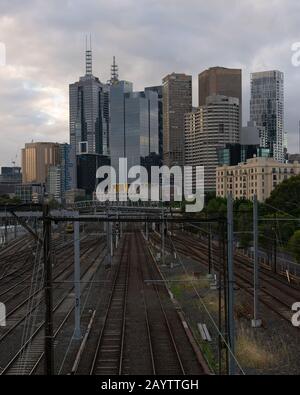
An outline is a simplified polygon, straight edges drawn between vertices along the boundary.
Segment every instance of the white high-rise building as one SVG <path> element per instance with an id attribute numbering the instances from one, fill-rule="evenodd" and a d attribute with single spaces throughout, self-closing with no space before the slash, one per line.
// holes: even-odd
<path id="1" fill-rule="evenodd" d="M 218 166 L 218 148 L 224 148 L 227 143 L 239 143 L 240 137 L 240 118 L 239 99 L 230 97 L 216 95 L 206 98 L 206 104 L 185 115 L 185 166 L 204 166 L 205 176 L 204 175 L 205 192 L 215 191 L 216 187 L 216 169 Z"/>
<path id="2" fill-rule="evenodd" d="M 280 162 L 284 162 L 284 145 L 285 147 L 287 137 L 284 132 L 284 74 L 279 71 L 267 71 L 263 72 L 258 72 L 251 74 L 251 91 L 250 114 L 251 121 L 255 122 L 260 134 L 260 143 L 262 147 L 269 148 L 272 157 Z"/>

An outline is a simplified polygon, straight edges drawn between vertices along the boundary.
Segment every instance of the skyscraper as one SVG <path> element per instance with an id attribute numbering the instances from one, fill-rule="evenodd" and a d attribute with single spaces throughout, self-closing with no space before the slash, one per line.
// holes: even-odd
<path id="1" fill-rule="evenodd" d="M 147 91 L 152 91 L 157 92 L 158 96 L 158 124 L 159 132 L 158 130 L 159 150 L 159 156 L 160 164 L 162 163 L 163 157 L 163 89 L 162 85 L 158 85 L 160 86 L 154 86 L 145 88 L 145 93 L 147 93 Z"/>
<path id="2" fill-rule="evenodd" d="M 75 165 L 72 161 L 72 146 L 69 144 L 63 143 L 65 144 L 59 144 L 59 161 L 61 168 L 61 189 L 63 197 L 65 193 L 65 192 L 76 188 L 75 182 L 76 178 L 76 169 Z"/>
<path id="3" fill-rule="evenodd" d="M 47 142 L 38 142 L 36 143 L 27 143 L 22 151 L 22 182 L 25 184 L 34 183 L 45 184 L 47 180 L 48 172 L 50 166 L 55 166 L 59 164 L 59 144 L 55 143 Z"/>
<path id="4" fill-rule="evenodd" d="M 92 53 L 91 48 L 86 50 L 86 71 L 85 76 L 80 77 L 79 81 L 69 85 L 70 136 L 71 152 L 75 176 L 71 186 L 75 188 L 85 189 L 90 196 L 95 188 L 97 183 L 96 176 L 97 167 L 103 163 L 107 164 L 107 160 L 109 153 L 109 132 L 110 122 L 109 99 L 109 89 L 110 83 L 106 84 L 101 83 L 99 79 L 92 74 Z M 88 180 L 81 176 L 83 175 L 88 176 Z M 80 166 L 83 166 L 82 170 Z"/>
<path id="5" fill-rule="evenodd" d="M 50 166 L 48 171 L 47 184 L 47 190 L 49 197 L 53 198 L 58 201 L 61 202 L 63 193 L 62 190 L 62 169 L 61 165 L 56 165 L 58 166 Z"/>
<path id="6" fill-rule="evenodd" d="M 199 98 L 199 106 L 206 105 L 206 101 L 207 97 L 217 95 L 231 97 L 239 99 L 240 113 L 240 129 L 242 125 L 242 69 L 236 69 L 220 67 L 213 67 L 206 70 L 199 74 L 198 78 Z"/>
<path id="7" fill-rule="evenodd" d="M 101 83 L 99 79 L 92 74 L 92 54 L 91 50 L 86 50 L 86 76 L 80 77 L 79 81 L 69 85 L 69 101 L 70 123 L 70 142 L 76 155 L 81 154 L 92 154 L 107 155 L 108 151 L 109 117 L 107 110 L 107 87 Z"/>
<path id="8" fill-rule="evenodd" d="M 66 192 L 76 188 L 75 180 L 76 172 L 76 167 L 72 160 L 72 149 L 71 145 L 65 143 L 63 144 L 59 144 L 59 164 L 55 166 L 50 166 L 48 170 L 47 189 L 48 194 L 58 200 L 62 202 L 65 198 Z"/>
<path id="9" fill-rule="evenodd" d="M 218 148 L 225 148 L 227 143 L 239 143 L 240 119 L 239 99 L 217 95 L 206 98 L 206 104 L 185 115 L 185 164 L 188 166 L 204 166 L 205 173 L 204 180 L 205 192 L 213 192 L 216 188 L 216 169 L 218 165 Z"/>
<path id="10" fill-rule="evenodd" d="M 163 78 L 163 158 L 164 164 L 170 167 L 175 165 L 182 166 L 184 165 L 184 115 L 192 110 L 192 77 L 184 74 L 179 74 L 173 73 Z"/>
<path id="11" fill-rule="evenodd" d="M 285 140 L 284 131 L 284 74 L 279 71 L 268 71 L 264 72 L 259 72 L 251 74 L 251 90 L 250 113 L 251 121 L 255 121 L 256 125 L 259 130 L 260 136 L 261 146 L 269 149 L 272 157 L 280 162 L 284 162 L 284 138 Z"/>
<path id="12" fill-rule="evenodd" d="M 159 149 L 158 145 L 159 133 L 159 103 L 157 91 L 149 90 L 142 92 L 133 92 L 133 88 L 132 83 L 125 81 L 118 81 L 110 86 L 110 117 L 111 121 L 110 130 L 110 146 L 111 164 L 118 171 L 119 158 L 127 158 L 128 166 L 142 165 L 147 167 L 152 164 L 152 160 L 158 160 L 159 156 Z"/>

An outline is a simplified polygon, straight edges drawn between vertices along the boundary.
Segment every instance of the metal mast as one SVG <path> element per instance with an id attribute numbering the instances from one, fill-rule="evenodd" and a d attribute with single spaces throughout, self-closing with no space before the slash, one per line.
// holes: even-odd
<path id="1" fill-rule="evenodd" d="M 114 84 L 119 81 L 118 78 L 119 78 L 118 71 L 118 67 L 115 60 L 115 56 L 113 56 L 113 64 L 111 66 L 111 81 L 110 79 L 111 84 Z"/>
<path id="2" fill-rule="evenodd" d="M 92 46 L 91 39 L 91 35 L 90 33 L 89 45 L 89 49 L 88 46 L 88 40 L 86 36 L 86 49 L 85 53 L 86 53 L 85 57 L 86 63 L 86 74 L 87 76 L 91 76 L 92 74 Z"/>

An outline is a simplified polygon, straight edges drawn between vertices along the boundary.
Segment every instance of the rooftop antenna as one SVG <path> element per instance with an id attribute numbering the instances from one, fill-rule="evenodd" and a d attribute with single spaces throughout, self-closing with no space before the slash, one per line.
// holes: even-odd
<path id="1" fill-rule="evenodd" d="M 113 56 L 113 64 L 111 66 L 111 84 L 116 84 L 114 83 L 118 82 L 118 76 L 119 78 L 118 71 L 118 67 L 115 60 L 115 56 Z"/>
<path id="2" fill-rule="evenodd" d="M 87 76 L 91 76 L 92 74 L 92 46 L 91 35 L 90 33 L 89 48 L 88 50 L 88 39 L 86 35 L 86 69 L 86 74 Z"/>

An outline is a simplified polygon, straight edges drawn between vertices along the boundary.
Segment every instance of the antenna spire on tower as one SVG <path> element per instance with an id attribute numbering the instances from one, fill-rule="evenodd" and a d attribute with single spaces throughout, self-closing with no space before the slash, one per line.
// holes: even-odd
<path id="1" fill-rule="evenodd" d="M 90 33 L 89 48 L 88 47 L 88 40 L 86 35 L 86 49 L 85 53 L 86 67 L 86 75 L 92 75 L 92 44 L 91 35 Z"/>
<path id="2" fill-rule="evenodd" d="M 113 64 L 111 66 L 111 84 L 115 84 L 114 83 L 118 82 L 118 76 L 119 78 L 118 71 L 118 67 L 115 60 L 115 56 L 113 56 Z"/>

